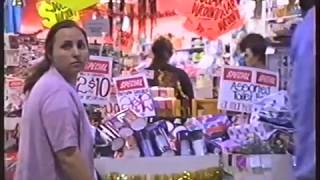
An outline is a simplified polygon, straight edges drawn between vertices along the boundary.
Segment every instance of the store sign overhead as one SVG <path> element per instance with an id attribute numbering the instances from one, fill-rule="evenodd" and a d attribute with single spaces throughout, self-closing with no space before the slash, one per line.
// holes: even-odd
<path id="1" fill-rule="evenodd" d="M 41 1 L 37 4 L 37 8 L 39 16 L 42 18 L 42 25 L 47 28 L 50 28 L 55 24 L 62 21 L 67 20 L 79 21 L 80 20 L 80 16 L 78 12 L 71 9 L 58 3 L 53 1 L 49 2 L 45 1 Z"/>
<path id="2" fill-rule="evenodd" d="M 78 1 L 72 0 L 55 0 L 56 2 L 61 4 L 75 11 L 79 11 L 85 9 L 89 7 L 97 4 L 98 2 L 99 4 L 99 0 L 76 0 Z"/>

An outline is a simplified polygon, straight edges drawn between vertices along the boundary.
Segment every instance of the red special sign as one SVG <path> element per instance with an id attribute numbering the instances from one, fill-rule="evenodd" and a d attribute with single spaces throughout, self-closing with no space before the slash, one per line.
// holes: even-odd
<path id="1" fill-rule="evenodd" d="M 84 69 L 84 72 L 97 73 L 109 74 L 110 73 L 109 70 L 109 62 L 106 62 L 94 60 L 90 60 L 86 65 Z"/>
<path id="2" fill-rule="evenodd" d="M 9 82 L 9 87 L 12 88 L 19 88 L 23 86 L 24 84 L 24 82 L 20 80 L 14 80 Z"/>
<path id="3" fill-rule="evenodd" d="M 267 85 L 268 86 L 272 86 L 276 87 L 277 85 L 277 76 L 272 74 L 263 73 L 261 72 L 257 72 L 257 78 L 256 80 L 257 84 Z"/>
<path id="4" fill-rule="evenodd" d="M 246 82 L 251 82 L 252 80 L 252 71 L 246 70 L 233 69 L 229 68 L 225 68 L 224 71 L 224 79 L 227 80 L 235 81 Z"/>
<path id="5" fill-rule="evenodd" d="M 120 80 L 116 81 L 116 83 L 118 91 L 125 91 L 129 90 L 145 88 L 145 85 L 143 77 L 134 77 L 136 78 L 132 78 Z"/>

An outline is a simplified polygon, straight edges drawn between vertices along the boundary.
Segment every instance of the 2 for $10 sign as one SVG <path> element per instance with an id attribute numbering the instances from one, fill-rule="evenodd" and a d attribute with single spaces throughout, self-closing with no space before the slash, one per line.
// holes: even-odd
<path id="1" fill-rule="evenodd" d="M 89 62 L 86 65 L 83 71 L 78 76 L 76 89 L 81 99 L 81 102 L 86 104 L 105 105 L 107 104 L 111 89 L 112 69 L 112 58 L 96 56 L 90 56 Z"/>
<path id="2" fill-rule="evenodd" d="M 218 102 L 218 108 L 223 110 L 252 113 L 252 104 L 258 101 L 263 98 L 279 91 L 279 74 L 271 71 L 254 68 L 242 67 L 237 67 L 225 66 L 222 71 L 220 83 Z"/>

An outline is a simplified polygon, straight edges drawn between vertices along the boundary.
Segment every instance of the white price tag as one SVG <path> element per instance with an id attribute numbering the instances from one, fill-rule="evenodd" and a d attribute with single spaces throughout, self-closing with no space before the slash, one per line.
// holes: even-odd
<path id="1" fill-rule="evenodd" d="M 263 169 L 271 169 L 272 167 L 272 160 L 271 156 L 261 156 L 262 166 Z"/>
<path id="2" fill-rule="evenodd" d="M 253 155 L 249 156 L 249 163 L 251 168 L 257 168 L 261 167 L 261 160 L 259 155 Z"/>

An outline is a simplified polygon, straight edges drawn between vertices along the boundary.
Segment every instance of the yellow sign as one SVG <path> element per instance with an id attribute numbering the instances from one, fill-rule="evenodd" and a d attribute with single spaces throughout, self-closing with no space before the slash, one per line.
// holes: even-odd
<path id="1" fill-rule="evenodd" d="M 80 16 L 78 12 L 73 10 L 58 3 L 53 1 L 48 2 L 46 1 L 42 1 L 38 3 L 38 12 L 39 16 L 43 19 L 42 22 L 43 26 L 47 28 L 50 28 L 57 23 L 66 20 L 80 21 Z"/>
<path id="2" fill-rule="evenodd" d="M 98 2 L 99 4 L 99 0 L 54 0 L 57 2 L 63 5 L 72 9 L 73 10 L 79 11 L 85 9 L 89 7 L 97 4 Z"/>

